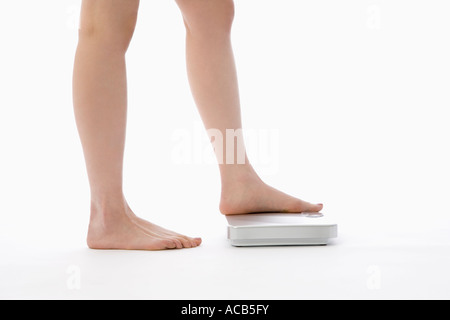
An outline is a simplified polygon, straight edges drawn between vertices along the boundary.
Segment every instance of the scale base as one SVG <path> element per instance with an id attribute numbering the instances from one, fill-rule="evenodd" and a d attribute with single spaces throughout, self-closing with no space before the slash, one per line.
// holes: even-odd
<path id="1" fill-rule="evenodd" d="M 329 244 L 330 239 L 337 237 L 337 224 L 331 221 L 321 213 L 263 213 L 259 214 L 251 214 L 226 216 L 228 223 L 228 239 L 231 245 L 240 247 L 243 246 L 317 246 Z"/>

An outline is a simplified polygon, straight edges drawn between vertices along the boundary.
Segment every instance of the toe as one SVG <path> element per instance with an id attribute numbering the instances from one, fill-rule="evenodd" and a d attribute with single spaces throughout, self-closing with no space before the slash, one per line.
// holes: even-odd
<path id="1" fill-rule="evenodd" d="M 296 213 L 307 212 L 318 212 L 323 209 L 323 205 L 321 204 L 314 204 L 298 199 L 295 200 L 297 201 L 292 202 L 290 206 L 289 205 L 287 210 L 283 210 L 282 212 Z"/>
<path id="2" fill-rule="evenodd" d="M 173 249 L 177 248 L 177 246 L 174 240 L 170 239 L 168 239 L 163 242 L 163 246 L 168 249 Z"/>
<path id="3" fill-rule="evenodd" d="M 192 245 L 192 247 L 196 247 L 200 245 L 201 241 L 201 239 L 197 238 L 190 238 L 190 241 Z"/>
<path id="4" fill-rule="evenodd" d="M 173 239 L 173 240 L 175 244 L 177 249 L 179 249 L 183 248 L 183 245 L 180 240 L 176 239 Z"/>
<path id="5" fill-rule="evenodd" d="M 307 212 L 318 212 L 323 209 L 323 204 L 316 204 L 306 203 L 305 209 L 302 211 Z"/>
<path id="6" fill-rule="evenodd" d="M 196 242 L 192 239 L 190 239 L 191 247 L 192 248 L 197 247 L 197 246 Z"/>
<path id="7" fill-rule="evenodd" d="M 184 248 L 191 248 L 192 246 L 192 245 L 188 238 L 183 238 L 185 237 L 181 238 L 180 239 L 181 243 L 182 243 Z"/>

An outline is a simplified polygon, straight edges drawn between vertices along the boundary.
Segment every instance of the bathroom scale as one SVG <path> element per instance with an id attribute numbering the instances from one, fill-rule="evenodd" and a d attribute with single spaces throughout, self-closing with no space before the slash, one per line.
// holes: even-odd
<path id="1" fill-rule="evenodd" d="M 232 215 L 226 216 L 228 223 L 228 239 L 232 246 L 240 247 L 245 246 L 302 246 L 327 245 L 330 239 L 337 237 L 337 224 L 322 213 L 259 213 L 253 214 Z"/>

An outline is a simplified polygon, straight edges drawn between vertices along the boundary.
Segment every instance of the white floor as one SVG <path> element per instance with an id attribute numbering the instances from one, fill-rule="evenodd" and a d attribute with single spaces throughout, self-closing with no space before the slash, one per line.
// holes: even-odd
<path id="1" fill-rule="evenodd" d="M 38 0 L 0 1 L 0 26 L 3 43 L 14 43 L 14 50 L 2 50 L 0 85 L 3 89 L 0 96 L 0 299 L 313 299 L 320 298 L 343 299 L 450 299 L 450 150 L 448 146 L 450 47 L 447 42 L 449 26 L 449 1 L 326 1 L 281 1 L 257 0 L 237 1 L 233 38 L 239 74 L 244 126 L 258 138 L 248 141 L 250 159 L 267 184 L 308 201 L 325 203 L 326 212 L 339 217 L 339 238 L 329 247 L 232 248 L 226 241 L 226 221 L 217 211 L 221 185 L 213 151 L 194 105 L 185 72 L 184 25 L 174 1 L 141 1 L 140 21 L 127 57 L 130 98 L 124 178 L 127 200 L 138 215 L 176 231 L 204 238 L 202 247 L 191 250 L 155 252 L 91 251 L 84 244 L 89 208 L 89 190 L 82 151 L 73 116 L 71 86 L 72 62 L 78 38 L 77 28 L 79 0 L 47 1 L 45 7 Z"/>
<path id="2" fill-rule="evenodd" d="M 446 299 L 450 298 L 450 236 L 447 229 L 429 226 L 420 233 L 411 232 L 405 233 L 388 231 L 363 233 L 346 228 L 345 222 L 341 225 L 339 238 L 327 247 L 288 247 L 234 248 L 227 243 L 225 232 L 226 223 L 219 216 L 204 238 L 204 244 L 197 249 L 157 252 L 96 251 L 87 249 L 83 243 L 56 243 L 47 237 L 46 242 L 22 243 L 9 235 L 0 238 L 0 298 L 5 299 Z"/>

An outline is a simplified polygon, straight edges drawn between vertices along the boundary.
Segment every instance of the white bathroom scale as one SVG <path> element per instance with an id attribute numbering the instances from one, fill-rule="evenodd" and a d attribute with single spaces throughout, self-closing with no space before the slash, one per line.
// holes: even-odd
<path id="1" fill-rule="evenodd" d="M 337 224 L 321 213 L 259 213 L 255 214 L 230 215 L 226 217 L 228 221 L 228 239 L 232 245 L 237 247 L 246 246 L 302 246 L 327 245 L 330 239 L 337 237 Z"/>

